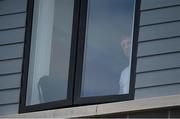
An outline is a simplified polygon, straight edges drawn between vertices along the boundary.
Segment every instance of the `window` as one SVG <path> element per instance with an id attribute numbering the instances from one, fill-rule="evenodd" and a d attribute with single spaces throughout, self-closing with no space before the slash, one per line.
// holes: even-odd
<path id="1" fill-rule="evenodd" d="M 110 102 L 128 100 L 133 99 L 134 95 L 135 72 L 136 66 L 137 42 L 139 18 L 139 7 L 140 5 L 139 0 L 29 0 L 28 7 L 25 42 L 22 81 L 21 85 L 20 108 L 20 113 L 64 107 Z"/>

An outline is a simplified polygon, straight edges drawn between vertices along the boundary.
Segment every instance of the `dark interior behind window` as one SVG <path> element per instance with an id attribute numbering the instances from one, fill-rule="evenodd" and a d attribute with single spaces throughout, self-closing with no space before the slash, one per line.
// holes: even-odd
<path id="1" fill-rule="evenodd" d="M 24 54 L 22 80 L 21 87 L 20 106 L 19 113 L 58 108 L 91 104 L 104 103 L 109 102 L 129 100 L 134 98 L 134 91 L 135 79 L 137 46 L 140 5 L 140 0 L 29 0 L 28 4 Z"/>

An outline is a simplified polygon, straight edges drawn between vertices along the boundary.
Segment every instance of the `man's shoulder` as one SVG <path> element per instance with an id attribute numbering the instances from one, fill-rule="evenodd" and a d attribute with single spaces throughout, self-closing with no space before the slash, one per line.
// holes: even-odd
<path id="1" fill-rule="evenodd" d="M 121 75 L 124 74 L 128 75 L 125 73 L 129 73 L 130 71 L 130 67 L 129 66 L 127 67 L 122 71 Z"/>

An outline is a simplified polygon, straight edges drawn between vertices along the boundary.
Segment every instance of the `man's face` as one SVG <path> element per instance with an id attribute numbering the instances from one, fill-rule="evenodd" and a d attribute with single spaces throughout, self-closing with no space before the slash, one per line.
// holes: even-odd
<path id="1" fill-rule="evenodd" d="M 131 42 L 129 38 L 126 38 L 121 41 L 121 46 L 126 57 L 129 58 L 130 56 L 130 50 Z"/>

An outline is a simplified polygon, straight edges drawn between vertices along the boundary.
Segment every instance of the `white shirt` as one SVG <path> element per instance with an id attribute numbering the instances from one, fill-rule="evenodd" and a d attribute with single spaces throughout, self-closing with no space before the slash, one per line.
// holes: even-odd
<path id="1" fill-rule="evenodd" d="M 119 94 L 128 94 L 129 92 L 129 87 L 130 83 L 129 85 L 130 81 L 130 67 L 129 66 L 127 67 L 122 71 L 119 82 L 120 89 L 119 90 Z"/>

